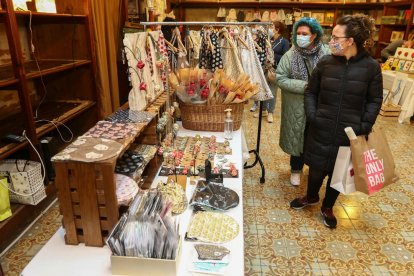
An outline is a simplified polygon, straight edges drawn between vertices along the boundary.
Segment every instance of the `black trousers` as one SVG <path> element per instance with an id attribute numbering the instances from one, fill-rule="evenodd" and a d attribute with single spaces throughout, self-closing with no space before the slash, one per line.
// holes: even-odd
<path id="1" fill-rule="evenodd" d="M 335 205 L 336 200 L 340 193 L 336 190 L 330 187 L 330 184 L 333 172 L 328 172 L 309 167 L 308 185 L 307 194 L 307 198 L 314 198 L 318 197 L 320 188 L 321 188 L 324 178 L 328 175 L 328 180 L 326 186 L 326 193 L 322 205 L 323 208 L 331 208 Z"/>

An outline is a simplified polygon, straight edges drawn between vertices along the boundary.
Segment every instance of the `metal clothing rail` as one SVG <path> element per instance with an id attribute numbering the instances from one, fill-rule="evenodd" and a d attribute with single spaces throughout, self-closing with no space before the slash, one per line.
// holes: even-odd
<path id="1" fill-rule="evenodd" d="M 270 25 L 274 24 L 271 22 L 140 22 L 140 25 L 147 26 L 161 25 L 162 26 L 177 26 L 182 25 L 191 26 L 212 25 L 218 26 L 237 25 Z"/>
<path id="2" fill-rule="evenodd" d="M 189 26 L 201 26 L 205 25 L 216 26 L 241 25 L 247 25 L 245 26 L 254 25 L 258 25 L 269 26 L 273 24 L 272 22 L 140 22 L 140 24 L 144 26 L 144 31 L 146 31 L 146 26 L 153 26 L 157 25 L 164 26 L 178 26 L 182 25 Z M 265 183 L 265 168 L 262 160 L 259 153 L 260 148 L 262 117 L 262 111 L 263 103 L 264 102 L 260 101 L 259 113 L 258 124 L 258 130 L 256 142 L 256 148 L 252 150 L 249 150 L 249 153 L 253 153 L 255 156 L 255 160 L 251 165 L 247 165 L 247 161 L 244 165 L 245 169 L 253 168 L 258 162 L 261 168 L 261 172 L 260 183 Z"/>

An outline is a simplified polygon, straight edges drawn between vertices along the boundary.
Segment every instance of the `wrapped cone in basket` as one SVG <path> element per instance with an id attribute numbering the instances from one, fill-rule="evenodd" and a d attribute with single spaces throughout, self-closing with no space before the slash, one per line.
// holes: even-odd
<path id="1" fill-rule="evenodd" d="M 178 75 L 180 82 L 184 84 L 188 84 L 190 79 L 190 70 L 192 69 L 188 68 L 182 68 L 178 70 Z"/>
<path id="2" fill-rule="evenodd" d="M 232 103 L 235 104 L 242 103 L 245 101 L 239 98 L 235 98 Z"/>
<path id="3" fill-rule="evenodd" d="M 226 104 L 228 104 L 232 102 L 236 96 L 237 95 L 236 92 L 229 92 L 226 97 L 226 98 L 223 103 Z"/>
<path id="4" fill-rule="evenodd" d="M 213 74 L 210 70 L 195 68 L 183 68 L 177 70 L 175 74 L 171 73 L 169 76 L 169 82 L 171 86 L 176 92 L 181 100 L 186 103 L 201 104 L 207 103 L 208 105 L 237 103 L 242 102 L 247 100 L 258 92 L 258 85 L 251 83 L 249 76 L 245 74 L 240 74 L 236 81 L 231 80 L 222 69 L 218 69 Z"/>
<path id="5" fill-rule="evenodd" d="M 199 78 L 200 80 L 199 75 L 199 69 L 197 68 L 193 68 L 192 70 L 189 68 L 190 69 L 189 74 L 189 80 L 192 81 L 197 81 Z"/>
<path id="6" fill-rule="evenodd" d="M 172 73 L 168 75 L 168 78 L 171 88 L 175 90 L 179 84 L 179 82 L 177 76 L 173 73 Z"/>

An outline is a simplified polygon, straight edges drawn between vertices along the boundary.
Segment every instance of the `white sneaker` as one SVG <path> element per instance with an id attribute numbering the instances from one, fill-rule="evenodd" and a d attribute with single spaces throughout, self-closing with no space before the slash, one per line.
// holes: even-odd
<path id="1" fill-rule="evenodd" d="M 255 112 L 258 107 L 256 104 L 252 104 L 254 105 L 250 108 L 250 112 Z"/>
<path id="2" fill-rule="evenodd" d="M 268 110 L 267 112 L 266 110 L 262 112 L 262 117 L 264 117 L 268 116 Z M 259 113 L 257 113 L 253 114 L 254 119 L 255 118 L 258 118 L 259 117 Z"/>
<path id="3" fill-rule="evenodd" d="M 291 173 L 290 180 L 291 185 L 295 186 L 299 186 L 300 185 L 301 177 L 301 173 Z"/>
<path id="4" fill-rule="evenodd" d="M 268 123 L 273 123 L 273 113 L 268 113 L 267 118 Z"/>

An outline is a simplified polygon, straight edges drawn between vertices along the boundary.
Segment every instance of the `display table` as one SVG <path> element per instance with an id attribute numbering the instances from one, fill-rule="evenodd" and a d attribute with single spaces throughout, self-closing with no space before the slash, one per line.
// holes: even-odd
<path id="1" fill-rule="evenodd" d="M 76 246 L 72 245 L 66 245 L 64 239 L 64 229 L 60 228 L 24 269 L 21 275 L 25 276 L 70 275 L 100 276 L 111 275 L 111 264 L 110 260 L 111 252 L 107 246 L 101 247 L 87 247 L 82 244 Z M 242 189 L 243 175 L 241 129 L 233 133 L 233 140 L 229 141 L 233 151 L 232 155 L 229 159 L 234 163 L 239 171 L 239 178 L 224 178 L 224 186 L 232 189 L 238 194 L 240 201 L 238 206 L 226 212 L 226 214 L 234 218 L 239 224 L 239 232 L 237 237 L 228 243 L 220 244 L 230 249 L 230 262 L 226 275 L 244 275 L 244 251 L 243 228 L 243 193 Z M 180 261 L 178 269 L 177 275 L 181 276 L 186 275 L 198 275 L 197 273 L 193 273 L 188 270 L 189 265 L 194 253 L 194 242 L 184 241 L 184 237 L 188 227 L 192 212 L 192 208 L 187 208 L 185 212 L 180 215 L 180 234 L 183 241 Z M 199 132 L 186 130 L 181 127 L 178 136 L 194 136 L 199 133 L 202 136 L 210 136 L 214 134 L 219 142 L 224 140 L 224 133 Z M 195 186 L 190 184 L 188 178 L 186 193 L 188 199 L 190 199 Z M 156 176 L 153 183 L 154 187 L 161 180 L 166 181 L 166 177 Z"/>
<path id="2" fill-rule="evenodd" d="M 401 105 L 401 112 L 398 118 L 398 123 L 406 123 L 410 121 L 410 119 L 414 114 L 414 75 L 410 75 L 404 74 L 408 76 L 407 77 L 404 83 L 404 87 L 402 91 L 399 99 L 397 104 Z M 382 76 L 383 74 L 383 88 L 391 91 L 393 87 L 395 81 L 397 77 L 398 72 L 392 71 L 383 71 Z"/>

